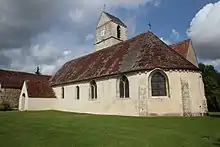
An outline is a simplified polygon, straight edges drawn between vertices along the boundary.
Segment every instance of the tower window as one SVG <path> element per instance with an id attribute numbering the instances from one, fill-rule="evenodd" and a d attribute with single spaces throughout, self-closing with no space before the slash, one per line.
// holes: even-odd
<path id="1" fill-rule="evenodd" d="M 118 24 L 117 29 L 117 38 L 120 39 L 121 39 L 121 28 Z"/>

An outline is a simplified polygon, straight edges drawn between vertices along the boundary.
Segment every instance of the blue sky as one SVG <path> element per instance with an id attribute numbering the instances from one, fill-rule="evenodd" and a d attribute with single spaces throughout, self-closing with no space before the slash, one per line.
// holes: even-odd
<path id="1" fill-rule="evenodd" d="M 53 73 L 66 62 L 83 55 L 90 53 L 94 51 L 93 45 L 95 37 L 95 30 L 98 19 L 103 9 L 104 4 L 106 4 L 106 11 L 118 17 L 126 23 L 128 27 L 129 37 L 133 37 L 140 33 L 148 31 L 148 23 L 151 22 L 152 26 L 152 31 L 162 40 L 168 44 L 174 43 L 187 38 L 192 38 L 199 60 L 207 64 L 211 64 L 220 69 L 220 6 L 220 0 L 92 0 L 47 0 L 41 1 L 31 0 L 27 1 L 21 0 L 0 0 L 0 68 L 33 72 L 36 70 L 36 66 L 40 66 L 41 72 L 47 74 Z"/>
<path id="2" fill-rule="evenodd" d="M 177 40 L 169 40 L 175 42 L 180 41 L 184 39 L 189 38 L 186 32 L 189 27 L 190 23 L 197 12 L 201 9 L 207 4 L 210 3 L 214 3 L 218 1 L 219 0 L 161 0 L 159 6 L 155 7 L 151 7 L 153 6 L 149 4 L 142 5 L 138 7 L 138 9 L 131 11 L 133 10 L 127 10 L 123 8 L 119 8 L 116 12 L 112 12 L 118 14 L 119 17 L 123 19 L 125 17 L 134 16 L 135 14 L 136 18 L 135 20 L 136 22 L 136 29 L 135 33 L 130 36 L 132 36 L 148 30 L 148 25 L 149 21 L 151 21 L 152 27 L 152 31 L 159 36 L 162 37 L 169 39 L 172 29 L 174 29 L 178 32 L 180 36 Z"/>

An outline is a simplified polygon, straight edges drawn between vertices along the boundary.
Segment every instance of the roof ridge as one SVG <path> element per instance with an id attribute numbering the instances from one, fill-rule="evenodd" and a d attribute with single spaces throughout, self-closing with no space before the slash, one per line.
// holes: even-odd
<path id="1" fill-rule="evenodd" d="M 32 73 L 20 71 L 13 70 L 1 69 L 0 70 L 1 71 L 12 72 L 17 73 L 26 74 L 40 76 L 48 76 L 49 77 L 50 76 L 51 78 L 51 75 L 39 75 Z"/>

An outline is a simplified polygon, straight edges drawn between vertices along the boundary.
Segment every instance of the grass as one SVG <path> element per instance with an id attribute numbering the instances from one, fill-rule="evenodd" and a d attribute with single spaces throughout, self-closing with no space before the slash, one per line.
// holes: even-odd
<path id="1" fill-rule="evenodd" d="M 109 116 L 100 116 L 84 114 L 77 114 L 51 111 L 39 112 L 17 112 L 0 112 L 0 146 L 3 147 L 78 147 L 220 147 L 220 118 L 214 117 L 193 117 L 189 118 L 179 117 L 154 117 L 150 118 L 146 117 L 131 117 Z"/>

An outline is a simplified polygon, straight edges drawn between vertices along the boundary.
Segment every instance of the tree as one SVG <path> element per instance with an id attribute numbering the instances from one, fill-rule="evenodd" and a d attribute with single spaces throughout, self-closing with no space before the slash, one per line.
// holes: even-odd
<path id="1" fill-rule="evenodd" d="M 217 70 L 211 65 L 205 65 L 201 63 L 200 62 L 199 67 L 202 72 L 203 80 L 205 88 L 205 93 L 207 100 L 208 107 L 209 111 L 220 111 L 220 72 L 219 74 Z"/>
<path id="2" fill-rule="evenodd" d="M 37 70 L 36 70 L 35 74 L 40 75 L 41 75 L 39 66 L 37 66 Z"/>

